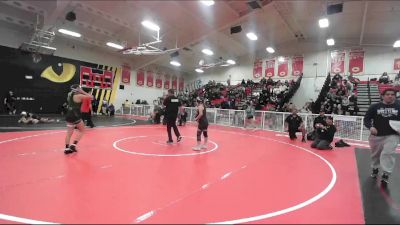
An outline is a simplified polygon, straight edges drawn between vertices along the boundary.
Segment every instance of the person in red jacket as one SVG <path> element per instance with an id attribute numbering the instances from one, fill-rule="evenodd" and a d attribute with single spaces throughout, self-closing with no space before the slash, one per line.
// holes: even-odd
<path id="1" fill-rule="evenodd" d="M 95 126 L 91 118 L 92 110 L 92 103 L 91 105 L 92 99 L 90 98 L 84 98 L 83 100 L 82 98 L 82 102 L 81 109 L 82 117 L 83 121 L 86 121 L 86 126 L 88 126 L 92 128 Z"/>

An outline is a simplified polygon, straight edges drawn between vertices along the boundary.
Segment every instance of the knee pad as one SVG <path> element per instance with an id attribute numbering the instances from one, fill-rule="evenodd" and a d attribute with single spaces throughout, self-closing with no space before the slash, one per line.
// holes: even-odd
<path id="1" fill-rule="evenodd" d="M 203 134 L 205 138 L 208 138 L 208 134 L 206 129 L 204 132 L 203 130 Z"/>

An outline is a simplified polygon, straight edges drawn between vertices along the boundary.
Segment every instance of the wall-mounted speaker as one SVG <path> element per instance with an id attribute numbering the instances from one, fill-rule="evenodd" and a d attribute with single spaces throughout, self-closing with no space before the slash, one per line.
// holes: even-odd
<path id="1" fill-rule="evenodd" d="M 236 33 L 240 33 L 242 31 L 242 27 L 239 25 L 240 26 L 235 26 L 230 28 L 230 33 L 232 34 Z"/>
<path id="2" fill-rule="evenodd" d="M 327 15 L 333 15 L 331 14 L 341 13 L 343 10 L 343 3 L 339 3 L 341 4 L 337 4 L 329 5 L 327 8 Z"/>
<path id="3" fill-rule="evenodd" d="M 71 11 L 67 13 L 65 17 L 65 19 L 72 22 L 76 20 L 76 14 L 73 12 Z"/>

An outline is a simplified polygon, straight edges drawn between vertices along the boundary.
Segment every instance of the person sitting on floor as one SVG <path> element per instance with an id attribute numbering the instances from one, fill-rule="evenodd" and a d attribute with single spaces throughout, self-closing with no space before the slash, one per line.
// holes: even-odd
<path id="1" fill-rule="evenodd" d="M 327 116 L 329 117 L 326 117 L 326 125 L 321 124 L 321 123 L 315 125 L 318 127 L 317 130 L 318 134 L 317 137 L 311 145 L 312 148 L 316 148 L 320 150 L 331 150 L 332 148 L 331 144 L 333 140 L 336 130 L 335 124 L 334 126 L 333 124 L 333 119 L 331 116 Z"/>
<path id="2" fill-rule="evenodd" d="M 21 117 L 18 121 L 18 123 L 30 124 L 45 123 L 58 122 L 59 120 L 56 121 L 56 120 L 44 117 L 41 117 L 37 115 L 23 111 L 22 113 L 21 111 Z"/>

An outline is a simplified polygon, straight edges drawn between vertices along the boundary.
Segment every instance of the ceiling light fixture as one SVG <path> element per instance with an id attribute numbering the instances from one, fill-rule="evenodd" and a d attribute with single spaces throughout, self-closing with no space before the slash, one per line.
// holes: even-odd
<path id="1" fill-rule="evenodd" d="M 323 18 L 319 20 L 319 27 L 321 28 L 325 28 L 329 27 L 329 20 L 327 18 Z"/>
<path id="2" fill-rule="evenodd" d="M 202 52 L 207 55 L 211 55 L 210 56 L 214 54 L 213 51 L 212 51 L 209 49 L 203 49 Z"/>
<path id="3" fill-rule="evenodd" d="M 275 52 L 275 50 L 271 47 L 267 47 L 266 50 L 268 53 L 272 53 L 271 54 Z"/>
<path id="4" fill-rule="evenodd" d="M 182 65 L 177 61 L 173 60 L 169 62 L 171 63 L 170 64 L 177 67 L 180 67 Z"/>
<path id="5" fill-rule="evenodd" d="M 160 27 L 156 24 L 150 21 L 146 20 L 145 20 L 141 22 L 142 25 L 147 28 L 155 31 L 159 31 L 160 29 Z"/>
<path id="6" fill-rule="evenodd" d="M 332 38 L 328 39 L 327 40 L 327 45 L 330 46 L 336 45 L 335 44 L 335 40 Z"/>
<path id="7" fill-rule="evenodd" d="M 203 73 L 205 72 L 201 69 L 197 68 L 194 70 L 198 73 Z"/>
<path id="8" fill-rule="evenodd" d="M 119 49 L 123 49 L 124 47 L 118 44 L 113 43 L 111 42 L 107 42 L 106 45 L 113 48 Z"/>
<path id="9" fill-rule="evenodd" d="M 251 40 L 253 40 L 253 41 L 258 39 L 257 35 L 252 32 L 250 32 L 245 35 Z"/>
<path id="10" fill-rule="evenodd" d="M 233 60 L 229 59 L 228 58 L 227 63 L 231 65 L 235 65 L 237 63 Z"/>
<path id="11" fill-rule="evenodd" d="M 207 6 L 211 6 L 215 4 L 216 3 L 212 0 L 204 0 L 200 1 L 201 3 Z"/>
<path id="12" fill-rule="evenodd" d="M 81 34 L 76 32 L 64 29 L 59 29 L 58 32 L 68 35 L 75 37 L 81 37 Z"/>
<path id="13" fill-rule="evenodd" d="M 400 40 L 398 40 L 394 43 L 393 47 L 395 48 L 399 48 L 400 46 Z"/>

